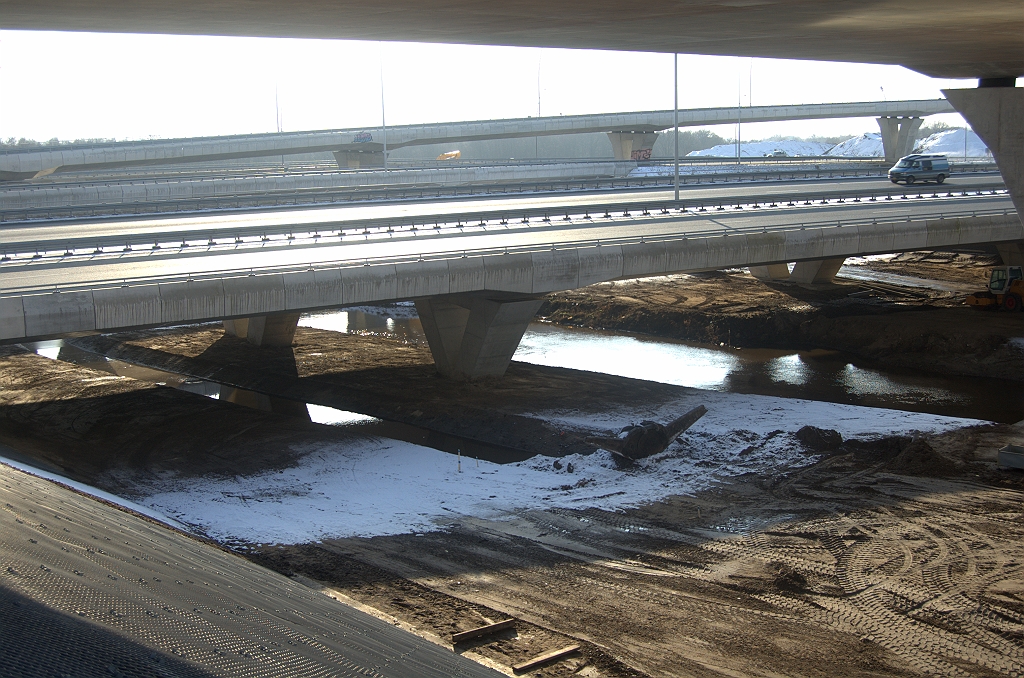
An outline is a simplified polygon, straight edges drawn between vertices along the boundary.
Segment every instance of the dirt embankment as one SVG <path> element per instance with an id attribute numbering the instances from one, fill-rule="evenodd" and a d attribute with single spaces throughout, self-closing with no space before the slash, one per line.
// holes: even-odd
<path id="1" fill-rule="evenodd" d="M 979 312 L 963 305 L 964 290 L 985 287 L 990 260 L 968 257 L 961 261 L 934 263 L 924 254 L 885 262 L 871 262 L 869 270 L 942 282 L 959 291 L 942 291 L 839 279 L 835 285 L 814 287 L 761 282 L 742 272 L 722 272 L 601 284 L 574 291 L 552 294 L 539 312 L 549 321 L 565 325 L 635 332 L 716 345 L 721 344 L 747 348 L 830 349 L 861 356 L 885 366 L 937 373 L 1024 380 L 1024 343 L 1015 344 L 1009 340 L 1024 336 L 1024 313 Z"/>

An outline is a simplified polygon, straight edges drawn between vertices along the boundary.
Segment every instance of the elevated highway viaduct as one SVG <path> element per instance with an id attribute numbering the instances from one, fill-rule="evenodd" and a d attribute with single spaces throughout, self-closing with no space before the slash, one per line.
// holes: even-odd
<path id="1" fill-rule="evenodd" d="M 31 179 L 65 171 L 204 162 L 244 158 L 333 152 L 341 168 L 378 167 L 384 165 L 384 129 L 366 128 L 113 143 L 66 148 L 13 150 L 0 155 L 0 179 Z M 390 126 L 386 131 L 387 150 L 409 146 L 497 139 L 608 132 L 615 160 L 649 160 L 657 132 L 674 127 L 673 110 L 649 111 Z M 696 126 L 790 120 L 865 117 L 877 117 L 888 161 L 909 153 L 924 115 L 955 112 L 946 100 L 927 100 L 688 109 L 679 111 L 680 126 Z"/>
<path id="2" fill-rule="evenodd" d="M 11 29 L 333 38 L 603 49 L 897 64 L 938 78 L 978 78 L 978 89 L 946 90 L 946 100 L 965 117 L 994 155 L 1017 209 L 1024 207 L 1024 91 L 1015 87 L 1017 77 L 1024 75 L 1024 16 L 1018 2 L 1003 0 L 934 0 L 925 11 L 875 2 L 822 3 L 815 0 L 765 0 L 737 2 L 716 0 L 653 0 L 640 9 L 627 3 L 593 3 L 580 0 L 522 0 L 513 7 L 479 0 L 456 0 L 444 3 L 398 0 L 369 4 L 352 0 L 297 0 L 286 3 L 274 0 L 240 4 L 231 0 L 184 0 L 172 4 L 151 0 L 98 0 L 88 3 L 71 3 L 64 0 L 0 0 L 5 28 Z M 57 165 L 52 163 L 25 171 L 45 171 Z"/>
<path id="3" fill-rule="evenodd" d="M 55 226 L 22 227 L 4 232 L 6 254 L 0 264 L 0 339 L 11 343 L 72 333 L 224 320 L 227 330 L 260 345 L 289 344 L 301 312 L 370 303 L 415 300 L 439 372 L 458 379 L 502 374 L 545 294 L 610 280 L 746 266 L 762 277 L 779 276 L 783 265 L 797 261 L 792 275 L 797 282 L 827 282 L 847 256 L 1001 243 L 1017 257 L 1024 228 L 1004 188 L 977 191 L 924 190 L 919 195 L 887 199 L 875 191 L 800 194 L 796 189 L 746 198 L 734 190 L 678 203 L 671 200 L 597 201 L 592 195 L 567 201 L 554 198 L 340 208 L 232 216 L 93 222 L 56 232 Z"/>

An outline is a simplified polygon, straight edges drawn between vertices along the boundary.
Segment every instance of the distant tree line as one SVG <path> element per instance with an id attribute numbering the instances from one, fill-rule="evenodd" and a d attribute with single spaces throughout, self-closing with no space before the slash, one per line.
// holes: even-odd
<path id="1" fill-rule="evenodd" d="M 31 139 L 10 137 L 6 139 L 0 139 L 0 150 L 12 149 L 41 148 L 68 146 L 83 144 L 88 144 L 109 143 L 115 141 L 114 139 L 93 138 L 88 139 L 62 140 L 55 137 L 43 142 L 41 142 Z"/>

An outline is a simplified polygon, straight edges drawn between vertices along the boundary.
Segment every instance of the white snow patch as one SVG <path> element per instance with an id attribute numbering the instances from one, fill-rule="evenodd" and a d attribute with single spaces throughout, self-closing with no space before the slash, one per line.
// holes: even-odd
<path id="1" fill-rule="evenodd" d="M 787 157 L 812 156 L 821 156 L 832 147 L 833 144 L 800 140 L 781 140 L 777 141 L 761 141 L 741 142 L 741 157 L 762 157 L 771 156 L 780 153 Z M 719 145 L 708 149 L 690 152 L 687 157 L 736 157 L 736 144 L 732 143 Z"/>
<path id="2" fill-rule="evenodd" d="M 965 130 L 961 128 L 942 131 L 931 135 L 920 142 L 915 149 L 914 153 L 942 153 L 952 157 L 956 156 L 964 157 L 965 147 Z M 966 130 L 967 138 L 966 157 L 991 157 L 991 152 L 973 130 Z"/>
<path id="3" fill-rule="evenodd" d="M 1018 337 L 1014 338 L 1010 338 L 1008 341 L 1008 345 L 1012 348 L 1019 351 L 1024 352 L 1024 337 Z"/>
<path id="4" fill-rule="evenodd" d="M 460 460 L 450 454 L 404 442 L 371 438 L 309 449 L 294 468 L 245 477 L 155 479 L 142 489 L 140 503 L 189 525 L 193 530 L 226 543 L 302 543 L 330 538 L 367 537 L 437 530 L 465 515 L 501 520 L 523 509 L 555 507 L 615 510 L 654 502 L 672 495 L 697 493 L 722 480 L 745 473 L 780 474 L 815 461 L 789 435 L 805 424 L 840 430 L 844 437 L 941 431 L 979 423 L 974 420 L 799 400 L 696 390 L 671 403 L 606 412 L 551 412 L 534 415 L 582 433 L 609 433 L 640 419 L 667 420 L 701 403 L 710 411 L 664 453 L 640 462 L 632 471 L 617 470 L 609 452 L 561 457 L 562 470 L 555 470 L 552 457 L 538 456 L 521 463 L 500 465 L 464 457 Z"/>
<path id="5" fill-rule="evenodd" d="M 829 149 L 824 155 L 833 156 L 856 157 L 884 157 L 884 152 L 881 134 L 876 132 L 865 133 L 842 142 Z"/>

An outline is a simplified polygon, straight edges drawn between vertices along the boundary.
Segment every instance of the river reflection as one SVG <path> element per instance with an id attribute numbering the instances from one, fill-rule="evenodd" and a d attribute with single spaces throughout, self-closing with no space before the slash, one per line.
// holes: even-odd
<path id="1" fill-rule="evenodd" d="M 1014 382 L 976 377 L 951 377 L 885 368 L 838 351 L 816 350 L 803 351 L 717 347 L 630 334 L 561 327 L 543 323 L 533 323 L 525 334 L 513 360 L 529 363 L 598 372 L 701 389 L 787 397 L 915 411 L 1012 423 L 1024 419 L 1024 387 Z M 300 325 L 336 331 L 383 334 L 417 342 L 426 341 L 412 303 L 393 306 L 353 309 L 303 317 Z"/>

